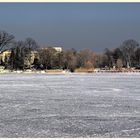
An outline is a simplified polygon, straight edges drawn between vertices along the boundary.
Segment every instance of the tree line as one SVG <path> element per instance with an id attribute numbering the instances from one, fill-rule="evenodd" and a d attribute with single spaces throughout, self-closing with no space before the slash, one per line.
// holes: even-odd
<path id="1" fill-rule="evenodd" d="M 3 31 L 0 31 L 0 54 L 7 50 L 11 50 L 10 57 L 5 59 L 4 63 L 1 59 L 0 64 L 6 68 L 8 69 L 17 70 L 23 70 L 28 68 L 31 69 L 67 69 L 73 72 L 75 69 L 80 68 L 84 68 L 88 69 L 93 68 L 107 68 L 109 69 L 114 67 L 115 68 L 123 68 L 138 67 L 140 63 L 140 52 L 139 43 L 133 39 L 129 39 L 123 42 L 120 46 L 113 49 L 109 49 L 107 48 L 101 53 L 96 53 L 89 49 L 83 49 L 79 51 L 75 50 L 74 48 L 70 49 L 64 50 L 61 52 L 57 52 L 54 48 L 50 47 L 46 49 L 42 49 L 34 39 L 30 38 L 25 39 L 25 41 L 16 41 L 14 36 Z M 36 51 L 37 53 L 33 60 L 32 58 L 32 53 Z"/>

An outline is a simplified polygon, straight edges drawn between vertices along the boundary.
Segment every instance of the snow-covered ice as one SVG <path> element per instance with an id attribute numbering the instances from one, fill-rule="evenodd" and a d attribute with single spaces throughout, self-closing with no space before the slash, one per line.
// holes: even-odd
<path id="1" fill-rule="evenodd" d="M 0 137 L 37 137 L 84 137 L 140 137 L 140 73 L 91 73 L 85 74 L 67 73 L 65 74 L 0 74 Z"/>

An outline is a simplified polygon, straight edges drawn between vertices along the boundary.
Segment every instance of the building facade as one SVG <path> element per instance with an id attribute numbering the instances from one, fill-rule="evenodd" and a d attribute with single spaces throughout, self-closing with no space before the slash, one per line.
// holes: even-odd
<path id="1" fill-rule="evenodd" d="M 0 51 L 0 62 L 5 62 L 9 60 L 11 54 L 11 50 L 7 50 L 1 53 Z M 33 63 L 35 58 L 39 58 L 39 56 L 38 51 L 31 51 L 31 55 L 30 53 L 31 59 L 30 57 L 31 63 Z M 51 47 L 56 50 L 56 52 L 60 53 L 61 52 L 63 51 L 62 47 Z M 42 50 L 45 50 L 49 48 L 47 48 L 42 48 Z"/>

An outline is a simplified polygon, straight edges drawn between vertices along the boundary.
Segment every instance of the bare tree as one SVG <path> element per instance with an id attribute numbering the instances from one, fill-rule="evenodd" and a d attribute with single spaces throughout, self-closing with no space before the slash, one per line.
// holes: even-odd
<path id="1" fill-rule="evenodd" d="M 5 49 L 6 51 L 7 46 L 8 48 L 10 44 L 13 43 L 14 39 L 14 36 L 9 34 L 8 33 L 4 31 L 0 31 L 0 53 L 2 53 Z"/>
<path id="2" fill-rule="evenodd" d="M 121 52 L 120 48 L 115 48 L 112 53 L 113 61 L 115 65 L 117 65 L 117 61 L 118 59 L 122 59 L 122 50 Z"/>
<path id="3" fill-rule="evenodd" d="M 121 59 L 117 59 L 117 63 L 116 61 L 117 65 L 117 68 L 122 68 L 123 67 L 123 63 Z"/>
<path id="4" fill-rule="evenodd" d="M 31 38 L 27 38 L 25 41 L 25 47 L 29 49 L 30 50 L 35 50 L 39 47 L 38 46 L 37 42 L 33 39 Z"/>
<path id="5" fill-rule="evenodd" d="M 94 52 L 93 54 L 93 51 L 89 49 L 82 49 L 78 54 L 78 65 L 79 67 L 83 67 L 86 68 L 85 64 L 86 65 L 88 63 L 92 63 L 92 66 L 94 66 L 96 62 L 96 56 Z"/>
<path id="6" fill-rule="evenodd" d="M 105 50 L 105 56 L 106 54 L 108 64 L 107 64 L 109 68 L 113 67 L 114 62 L 113 57 L 113 52 L 107 48 Z"/>
<path id="7" fill-rule="evenodd" d="M 132 62 L 132 58 L 135 54 L 136 49 L 139 45 L 140 44 L 136 41 L 132 39 L 130 39 L 125 41 L 124 41 L 121 47 L 121 52 L 122 50 L 123 57 L 126 62 L 127 68 L 131 67 Z"/>
<path id="8" fill-rule="evenodd" d="M 137 48 L 136 53 L 135 51 L 135 56 L 137 65 L 140 65 L 140 48 Z"/>
<path id="9" fill-rule="evenodd" d="M 72 49 L 65 51 L 64 54 L 64 61 L 65 69 L 68 69 L 72 72 L 74 72 L 75 68 L 76 70 L 77 62 L 77 58 L 76 54 L 77 54 L 76 50 Z"/>
<path id="10" fill-rule="evenodd" d="M 55 49 L 50 47 L 51 48 L 42 49 L 39 51 L 39 55 L 41 64 L 43 64 L 44 68 L 47 69 L 52 69 L 52 68 L 54 61 L 56 53 L 56 50 Z"/>

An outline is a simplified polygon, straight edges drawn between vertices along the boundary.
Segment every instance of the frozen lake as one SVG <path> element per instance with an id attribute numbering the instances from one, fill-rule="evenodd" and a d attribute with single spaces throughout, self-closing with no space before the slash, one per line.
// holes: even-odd
<path id="1" fill-rule="evenodd" d="M 133 137 L 140 137 L 140 73 L 113 73 L 115 74 L 107 73 L 91 73 L 89 74 L 0 74 L 0 137 L 64 137 Z"/>

